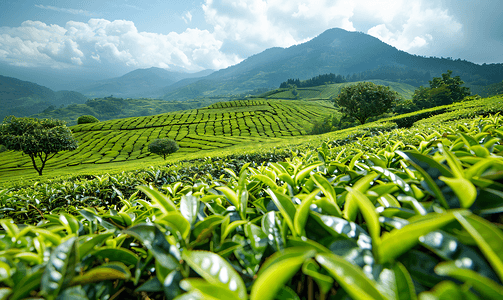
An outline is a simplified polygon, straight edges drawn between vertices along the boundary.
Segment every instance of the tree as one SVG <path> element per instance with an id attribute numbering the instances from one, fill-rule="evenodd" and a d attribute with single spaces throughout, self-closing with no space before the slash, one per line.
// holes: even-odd
<path id="1" fill-rule="evenodd" d="M 92 123 L 99 122 L 99 121 L 95 116 L 91 115 L 81 115 L 77 120 L 77 124 L 81 124 Z"/>
<path id="2" fill-rule="evenodd" d="M 398 93 L 385 86 L 375 84 L 371 82 L 362 82 L 357 84 L 345 87 L 341 89 L 341 92 L 334 100 L 335 105 L 339 107 L 342 113 L 343 113 L 358 120 L 362 124 L 364 124 L 368 118 L 380 115 L 391 109 L 399 98 Z"/>
<path id="3" fill-rule="evenodd" d="M 469 88 L 463 86 L 464 83 L 459 76 L 451 77 L 453 71 L 449 70 L 447 72 L 442 74 L 441 77 L 435 77 L 429 81 L 430 88 L 421 86 L 415 91 L 412 99 L 416 106 L 420 109 L 449 104 L 460 101 L 471 94 Z"/>
<path id="4" fill-rule="evenodd" d="M 71 130 L 67 127 L 64 121 L 52 119 L 21 118 L 17 118 L 13 116 L 9 116 L 4 119 L 2 126 L 0 124 L 0 144 L 4 145 L 7 150 L 21 151 L 29 156 L 36 171 L 41 175 L 47 161 L 55 156 L 58 152 L 66 150 L 74 150 L 78 147 L 77 142 L 73 136 Z"/>
<path id="5" fill-rule="evenodd" d="M 150 152 L 157 154 L 163 157 L 164 161 L 168 155 L 178 151 L 179 147 L 177 143 L 173 140 L 168 138 L 163 138 L 161 139 L 157 139 L 148 145 L 148 148 Z"/>

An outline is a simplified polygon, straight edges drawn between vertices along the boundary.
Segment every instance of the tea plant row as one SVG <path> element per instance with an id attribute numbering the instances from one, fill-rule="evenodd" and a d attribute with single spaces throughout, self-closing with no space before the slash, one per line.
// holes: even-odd
<path id="1" fill-rule="evenodd" d="M 60 211 L 27 211 L 43 218 L 38 224 L 23 225 L 8 219 L 1 219 L 0 247 L 1 295 L 6 299 L 21 299 L 27 297 L 94 299 L 114 297 L 128 299 L 164 297 L 168 299 L 445 299 L 500 299 L 503 294 L 503 233 L 501 228 L 503 199 L 503 118 L 496 114 L 473 119 L 450 115 L 444 116 L 443 123 L 432 123 L 409 129 L 396 129 L 369 136 L 354 136 L 352 140 L 323 143 L 314 149 L 295 152 L 291 157 L 258 164 L 245 163 L 235 168 L 224 168 L 225 174 L 215 178 L 207 169 L 191 178 L 175 173 L 163 183 L 163 175 L 153 173 L 134 182 L 124 181 L 130 191 L 143 180 L 136 193 L 126 194 L 116 187 L 105 192 L 116 196 L 118 202 L 91 206 L 92 199 L 81 199 L 81 206 L 70 209 L 62 204 Z M 14 195 L 4 190 L 0 196 L 5 202 Z M 218 166 L 208 158 L 202 165 Z M 100 178 L 103 182 L 117 179 L 105 176 Z M 75 189 L 86 184 L 75 181 Z"/>

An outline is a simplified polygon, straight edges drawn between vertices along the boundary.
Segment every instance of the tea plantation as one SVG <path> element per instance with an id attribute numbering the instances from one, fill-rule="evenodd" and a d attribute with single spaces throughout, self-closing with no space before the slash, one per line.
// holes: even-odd
<path id="1" fill-rule="evenodd" d="M 119 160 L 132 161 L 148 157 L 139 145 L 162 135 L 177 139 L 190 160 L 169 166 L 160 166 L 102 175 L 73 175 L 29 185 L 0 189 L 0 299 L 378 299 L 501 299 L 503 295 L 503 132 L 503 97 L 499 96 L 425 110 L 318 136 L 305 136 L 304 123 L 328 110 L 320 101 L 309 103 L 256 100 L 220 103 L 195 111 L 80 125 L 72 128 L 85 150 L 62 154 L 56 165 L 76 163 L 91 168 Z M 258 151 L 238 145 L 273 138 L 277 147 Z M 218 147 L 228 147 L 232 152 L 214 152 Z M 10 173 L 4 168 L 2 176 Z"/>
<path id="2" fill-rule="evenodd" d="M 75 151 L 59 153 L 48 165 L 46 173 L 63 168 L 69 173 L 81 170 L 89 174 L 89 168 L 93 168 L 97 165 L 128 162 L 134 166 L 140 162 L 158 160 L 156 156 L 148 152 L 148 143 L 158 138 L 168 137 L 178 142 L 180 149 L 176 155 L 177 160 L 183 159 L 190 153 L 212 150 L 219 150 L 232 146 L 249 143 L 270 142 L 280 137 L 297 136 L 305 134 L 309 129 L 311 121 L 335 112 L 333 105 L 327 101 L 296 101 L 257 99 L 216 103 L 206 108 L 151 116 L 120 119 L 103 122 L 78 125 L 71 127 L 75 137 L 79 142 L 79 148 Z M 0 184 L 5 180 L 12 180 L 13 173 L 26 177 L 32 167 L 29 157 L 13 152 L 6 152 L 0 159 Z"/>

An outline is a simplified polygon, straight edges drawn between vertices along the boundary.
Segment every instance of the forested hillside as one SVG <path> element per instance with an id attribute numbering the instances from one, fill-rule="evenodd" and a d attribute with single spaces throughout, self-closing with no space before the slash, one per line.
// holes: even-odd
<path id="1" fill-rule="evenodd" d="M 474 85 L 486 85 L 503 81 L 503 64 L 490 64 L 478 65 L 464 60 L 447 58 L 423 57 L 409 54 L 399 50 L 367 34 L 356 32 L 349 32 L 342 29 L 334 28 L 326 31 L 308 42 L 286 48 L 271 48 L 250 57 L 238 64 L 216 72 L 196 82 L 186 82 L 187 86 L 182 86 L 177 89 L 168 91 L 163 98 L 180 100 L 219 95 L 242 93 L 259 88 L 275 88 L 288 79 L 296 79 L 305 80 L 323 74 L 337 74 L 354 81 L 377 79 L 402 82 L 416 86 L 428 84 L 428 80 L 448 70 L 453 70 L 454 74 L 462 77 L 466 83 Z"/>
<path id="2" fill-rule="evenodd" d="M 88 99 L 78 92 L 68 91 L 61 91 L 55 92 L 50 89 L 31 82 L 23 81 L 13 78 L 0 75 L 0 122 L 5 116 L 12 115 L 19 117 L 32 115 L 43 111 L 49 108 L 49 110 L 54 109 L 63 105 L 68 105 L 74 103 L 83 103 Z"/>

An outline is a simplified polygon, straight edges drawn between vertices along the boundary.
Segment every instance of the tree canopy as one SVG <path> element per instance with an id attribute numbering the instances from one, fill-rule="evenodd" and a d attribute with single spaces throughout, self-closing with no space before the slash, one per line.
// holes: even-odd
<path id="1" fill-rule="evenodd" d="M 334 100 L 335 105 L 339 107 L 342 113 L 343 113 L 358 120 L 363 125 L 369 118 L 383 114 L 393 107 L 393 106 L 399 98 L 399 96 L 397 92 L 390 90 L 390 88 L 382 85 L 377 85 L 371 82 L 360 82 L 360 83 L 342 88 L 340 93 Z"/>
<path id="2" fill-rule="evenodd" d="M 148 148 L 150 152 L 157 154 L 163 157 L 164 161 L 168 155 L 178 151 L 179 147 L 177 143 L 173 140 L 168 138 L 163 138 L 161 139 L 157 139 L 148 145 Z"/>
<path id="3" fill-rule="evenodd" d="M 419 108 L 417 109 L 427 108 L 442 105 L 446 105 L 463 99 L 471 94 L 468 87 L 463 87 L 464 83 L 459 76 L 451 77 L 453 71 L 449 70 L 447 72 L 442 74 L 441 77 L 435 77 L 429 81 L 430 88 L 422 86 L 414 92 L 413 99 L 414 104 Z"/>
<path id="4" fill-rule="evenodd" d="M 2 125 L 0 125 L 0 144 L 4 145 L 7 150 L 20 151 L 28 155 L 31 159 L 34 169 L 41 175 L 47 161 L 55 156 L 58 152 L 66 150 L 74 150 L 78 147 L 77 142 L 73 136 L 71 130 L 67 127 L 64 121 L 52 119 L 18 118 L 10 116 L 5 118 Z"/>

